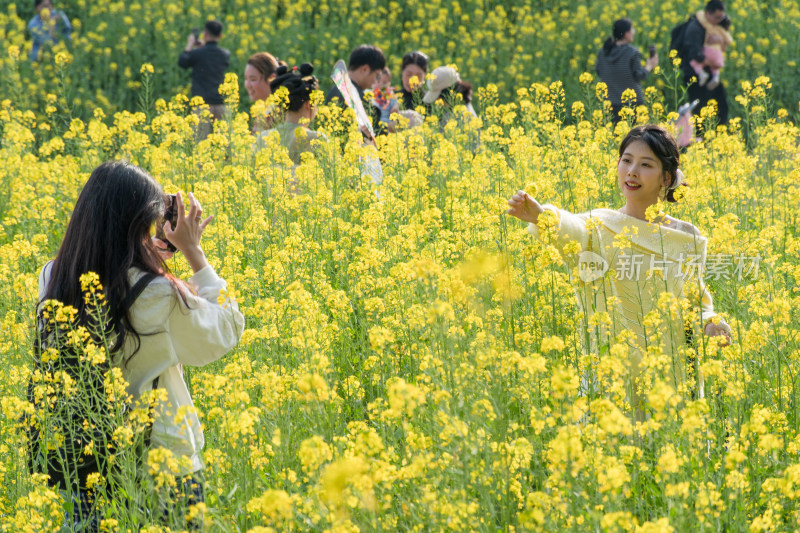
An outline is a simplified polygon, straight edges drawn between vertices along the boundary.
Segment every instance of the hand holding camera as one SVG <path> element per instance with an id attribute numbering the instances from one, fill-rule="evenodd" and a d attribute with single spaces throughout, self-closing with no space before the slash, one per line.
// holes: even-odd
<path id="1" fill-rule="evenodd" d="M 190 51 L 193 49 L 203 45 L 203 42 L 199 39 L 200 31 L 198 28 L 193 28 L 190 34 L 187 39 L 187 43 L 184 51 Z"/>
<path id="2" fill-rule="evenodd" d="M 213 215 L 203 219 L 201 205 L 190 192 L 189 195 L 189 209 L 187 214 L 181 193 L 168 196 L 165 216 L 160 233 L 157 231 L 156 237 L 166 244 L 166 250 L 171 252 L 180 251 L 186 258 L 195 273 L 209 264 L 207 261 L 200 245 L 203 231 L 213 218 Z"/>

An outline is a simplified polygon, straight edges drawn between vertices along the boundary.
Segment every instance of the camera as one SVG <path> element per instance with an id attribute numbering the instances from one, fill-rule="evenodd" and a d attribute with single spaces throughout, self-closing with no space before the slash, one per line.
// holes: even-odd
<path id="1" fill-rule="evenodd" d="M 165 195 L 165 213 L 163 219 L 157 224 L 156 233 L 156 237 L 161 240 L 166 244 L 168 250 L 173 253 L 177 251 L 177 248 L 167 239 L 164 231 L 164 227 L 167 221 L 170 221 L 171 229 L 174 231 L 177 225 L 178 216 L 177 201 L 177 197 L 175 194 Z"/>
<path id="2" fill-rule="evenodd" d="M 656 45 L 652 44 L 648 46 L 649 53 L 649 57 L 653 58 L 656 54 Z"/>

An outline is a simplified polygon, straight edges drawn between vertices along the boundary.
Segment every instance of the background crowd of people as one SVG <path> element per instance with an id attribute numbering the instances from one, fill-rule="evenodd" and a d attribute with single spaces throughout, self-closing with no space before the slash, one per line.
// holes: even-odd
<path id="1" fill-rule="evenodd" d="M 698 113 L 713 99 L 718 106 L 717 117 L 720 124 L 728 123 L 728 103 L 724 85 L 720 81 L 720 72 L 724 65 L 724 52 L 733 41 L 729 32 L 730 20 L 726 13 L 723 0 L 709 0 L 704 8 L 673 29 L 669 48 L 677 52 L 689 101 L 699 101 L 694 111 Z M 595 69 L 608 88 L 608 98 L 612 105 L 614 122 L 619 121 L 619 111 L 626 106 L 632 107 L 644 104 L 644 97 L 641 84 L 659 63 L 659 56 L 654 46 L 650 45 L 648 58 L 643 66 L 640 50 L 632 44 L 635 36 L 635 28 L 631 19 L 623 18 L 614 22 L 611 35 L 605 42 L 598 54 Z M 628 88 L 636 93 L 636 101 L 624 102 L 622 95 Z"/>
<path id="2" fill-rule="evenodd" d="M 417 110 L 420 106 L 428 114 L 434 101 L 444 105 L 458 98 L 473 115 L 471 83 L 462 81 L 456 69 L 442 66 L 429 74 L 430 60 L 422 51 L 411 51 L 401 59 L 400 84 L 396 89 L 391 85 L 392 76 L 382 49 L 372 45 L 360 45 L 352 51 L 347 66 L 349 76 L 360 97 L 369 89 L 374 97 L 367 107 L 375 133 L 382 134 L 394 131 L 393 113 Z M 731 23 L 722 0 L 709 0 L 702 9 L 674 29 L 671 36 L 670 48 L 677 51 L 689 101 L 699 101 L 694 113 L 699 113 L 712 99 L 716 102 L 719 124 L 728 122 L 728 105 L 725 87 L 720 78 L 726 50 L 734 42 L 729 31 Z M 633 44 L 636 32 L 634 22 L 626 17 L 614 21 L 611 33 L 596 56 L 595 70 L 608 87 L 607 97 L 612 107 L 612 120 L 616 123 L 624 106 L 634 107 L 645 103 L 642 84 L 659 62 L 659 56 L 654 45 L 650 44 L 648 58 L 644 62 L 638 48 Z M 220 45 L 223 29 L 221 21 L 209 20 L 202 31 L 195 30 L 188 36 L 186 46 L 178 61 L 180 67 L 191 70 L 191 96 L 201 96 L 208 106 L 213 119 L 223 118 L 225 111 L 218 89 L 231 62 L 230 52 Z M 35 0 L 35 14 L 27 26 L 33 44 L 29 59 L 37 61 L 42 49 L 70 39 L 72 27 L 66 14 L 53 6 L 52 0 Z M 270 84 L 282 62 L 269 52 L 259 52 L 250 57 L 244 71 L 244 85 L 251 102 L 268 99 L 272 91 Z M 325 102 L 345 102 L 335 84 L 326 93 Z M 272 127 L 267 117 L 255 117 L 254 134 Z M 210 130 L 210 123 L 206 122 L 197 135 L 202 139 Z M 637 97 L 623 101 L 623 93 L 630 88 Z M 420 116 L 405 112 L 412 125 L 419 122 Z"/>
<path id="3" fill-rule="evenodd" d="M 372 91 L 372 97 L 365 108 L 370 118 L 373 131 L 379 135 L 395 131 L 396 125 L 391 116 L 396 113 L 408 120 L 412 127 L 421 123 L 423 115 L 430 113 L 432 105 L 438 100 L 447 120 L 447 113 L 456 102 L 463 103 L 470 114 L 476 116 L 472 103 L 472 84 L 462 80 L 456 69 L 447 65 L 433 70 L 429 76 L 429 57 L 421 51 L 411 51 L 403 57 L 400 71 L 401 85 L 397 90 L 391 85 L 392 75 L 383 52 L 378 46 L 364 44 L 355 48 L 350 55 L 347 65 L 347 74 L 362 102 L 366 91 Z M 315 68 L 309 64 L 291 67 L 268 52 L 258 52 L 248 59 L 244 72 L 244 85 L 251 102 L 266 101 L 279 87 L 285 87 L 290 93 L 290 108 L 285 121 L 304 120 L 307 125 L 316 111 L 309 110 L 300 116 L 295 115 L 304 103 L 311 105 L 310 92 L 319 88 L 318 79 L 310 74 Z M 201 41 L 194 32 L 189 36 L 186 49 L 179 58 L 179 66 L 192 69 L 191 95 L 202 97 L 209 106 L 213 119 L 219 119 L 225 114 L 218 88 L 224 81 L 225 71 L 229 63 L 229 53 L 218 45 L 222 32 L 222 24 L 218 21 L 208 21 Z M 275 127 L 273 117 L 268 114 L 254 117 L 253 133 L 260 134 Z M 324 101 L 344 106 L 346 101 L 339 87 L 334 84 L 326 93 Z M 307 78 L 309 83 L 301 90 L 298 80 Z M 287 130 L 281 132 L 281 139 L 290 137 Z M 207 126 L 201 138 L 209 132 Z M 293 142 L 290 151 L 297 150 Z"/>

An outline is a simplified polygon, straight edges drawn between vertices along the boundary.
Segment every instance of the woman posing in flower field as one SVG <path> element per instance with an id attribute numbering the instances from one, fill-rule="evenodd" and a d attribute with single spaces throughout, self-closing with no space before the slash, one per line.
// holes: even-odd
<path id="1" fill-rule="evenodd" d="M 155 180 L 139 167 L 123 162 L 106 162 L 94 170 L 79 196 L 57 256 L 42 269 L 39 286 L 40 308 L 39 319 L 38 362 L 50 346 L 51 317 L 41 311 L 46 301 L 56 300 L 77 310 L 77 323 L 88 328 L 97 346 L 106 346 L 112 365 L 120 369 L 134 401 L 157 388 L 162 398 L 154 407 L 154 418 L 150 438 L 150 455 L 169 455 L 173 467 L 167 473 L 177 509 L 203 500 L 202 468 L 203 432 L 183 375 L 182 365 L 201 366 L 218 359 L 236 345 L 243 331 L 243 318 L 235 302 L 225 296 L 226 282 L 219 277 L 207 261 L 200 243 L 203 232 L 213 217 L 203 219 L 201 205 L 190 194 L 190 207 L 187 214 L 180 193 L 173 197 L 175 213 L 168 222 L 162 222 L 168 200 Z M 94 272 L 101 287 L 108 323 L 98 325 L 86 302 L 82 276 Z M 77 479 L 65 484 L 79 503 L 72 517 L 76 525 L 97 519 L 90 499 L 86 497 L 87 479 Z M 194 273 L 187 284 L 170 274 L 163 260 L 172 255 L 165 248 L 170 245 L 183 254 Z M 162 224 L 167 243 L 150 236 L 157 224 Z M 158 478 L 160 474 L 150 462 L 150 473 Z"/>
<path id="2" fill-rule="evenodd" d="M 508 201 L 510 214 L 529 223 L 531 233 L 557 246 L 569 267 L 578 269 L 572 274 L 580 309 L 584 315 L 584 347 L 594 353 L 601 353 L 613 343 L 627 343 L 632 375 L 636 376 L 643 355 L 657 348 L 667 354 L 680 354 L 695 324 L 701 324 L 706 335 L 726 337 L 724 343 L 729 342 L 729 327 L 716 317 L 711 298 L 701 279 L 706 255 L 706 240 L 693 225 L 658 212 L 658 201 L 676 202 L 676 192 L 682 181 L 678 148 L 670 133 L 657 125 L 647 125 L 633 128 L 620 144 L 617 170 L 619 187 L 625 199 L 625 205 L 619 209 L 597 209 L 577 215 L 546 205 L 542 206 L 526 192 L 520 190 Z M 687 374 L 678 357 L 674 357 L 670 368 L 665 370 L 677 382 L 683 382 Z M 702 395 L 702 381 L 698 381 L 698 392 Z M 683 305 L 682 298 L 687 298 L 688 305 Z"/>
<path id="3" fill-rule="evenodd" d="M 289 68 L 282 66 L 276 71 L 277 77 L 270 83 L 271 89 L 285 111 L 285 121 L 273 129 L 263 132 L 259 139 L 259 144 L 263 143 L 265 137 L 269 136 L 273 132 L 277 132 L 280 138 L 280 143 L 288 150 L 290 159 L 298 166 L 301 161 L 301 154 L 313 150 L 315 140 L 327 140 L 324 135 L 312 130 L 307 127 L 317 114 L 317 107 L 312 98 L 312 93 L 318 90 L 318 79 L 313 75 L 314 67 L 307 62 L 298 67 Z M 284 95 L 277 94 L 282 90 Z"/>

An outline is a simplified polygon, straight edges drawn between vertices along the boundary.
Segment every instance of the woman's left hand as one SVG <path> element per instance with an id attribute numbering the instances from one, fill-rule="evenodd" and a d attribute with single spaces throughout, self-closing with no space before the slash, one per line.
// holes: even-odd
<path id="1" fill-rule="evenodd" d="M 169 221 L 164 225 L 164 232 L 167 238 L 186 258 L 194 273 L 208 265 L 202 249 L 200 243 L 204 229 L 213 220 L 213 215 L 203 219 L 201 206 L 192 193 L 189 194 L 190 206 L 187 214 L 181 193 L 177 191 L 176 195 L 177 209 L 177 223 L 174 229 Z"/>
<path id="2" fill-rule="evenodd" d="M 725 340 L 720 346 L 729 346 L 731 341 L 729 332 L 726 326 L 723 322 L 716 324 L 713 322 L 708 322 L 704 328 L 704 332 L 708 337 L 724 336 Z"/>

